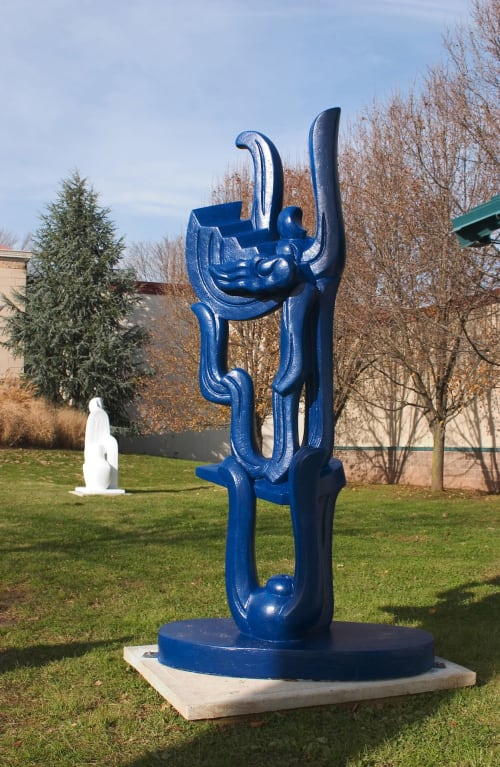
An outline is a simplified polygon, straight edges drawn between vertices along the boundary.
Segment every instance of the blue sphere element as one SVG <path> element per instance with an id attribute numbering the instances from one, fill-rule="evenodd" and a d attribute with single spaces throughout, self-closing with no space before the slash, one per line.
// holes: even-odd
<path id="1" fill-rule="evenodd" d="M 269 593 L 284 597 L 288 597 L 292 594 L 294 586 L 294 579 L 289 575 L 285 574 L 281 574 L 270 577 L 266 583 L 265 590 Z"/>

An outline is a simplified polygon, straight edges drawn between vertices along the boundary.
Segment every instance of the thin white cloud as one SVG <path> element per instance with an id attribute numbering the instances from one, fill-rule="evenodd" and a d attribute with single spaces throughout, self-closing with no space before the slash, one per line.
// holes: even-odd
<path id="1" fill-rule="evenodd" d="M 422 20 L 433 21 L 440 24 L 447 21 L 455 21 L 461 10 L 465 18 L 468 3 L 457 0 L 376 0 L 373 2 L 361 2 L 359 6 L 364 6 L 359 9 L 372 14 L 382 14 L 397 17 L 409 17 Z"/>

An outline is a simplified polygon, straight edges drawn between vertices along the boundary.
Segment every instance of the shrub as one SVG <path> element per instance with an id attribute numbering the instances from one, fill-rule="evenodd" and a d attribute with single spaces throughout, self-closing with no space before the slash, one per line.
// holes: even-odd
<path id="1" fill-rule="evenodd" d="M 83 449 L 84 445 L 86 420 L 87 416 L 77 410 L 66 407 L 52 408 L 55 416 L 54 428 L 55 426 L 55 442 L 57 447 L 63 449 Z"/>
<path id="2" fill-rule="evenodd" d="M 33 386 L 22 379 L 7 377 L 0 380 L 0 447 L 25 447 L 83 449 L 84 442 L 86 415 L 68 407 L 57 407 L 35 395 Z"/>

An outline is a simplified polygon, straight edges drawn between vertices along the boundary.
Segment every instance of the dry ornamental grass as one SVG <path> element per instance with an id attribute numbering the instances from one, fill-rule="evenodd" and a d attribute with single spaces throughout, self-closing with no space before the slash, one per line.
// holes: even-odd
<path id="1" fill-rule="evenodd" d="M 84 442 L 86 415 L 68 407 L 56 407 L 36 395 L 34 389 L 29 383 L 17 378 L 9 377 L 0 380 L 0 447 L 25 447 L 82 449 Z"/>

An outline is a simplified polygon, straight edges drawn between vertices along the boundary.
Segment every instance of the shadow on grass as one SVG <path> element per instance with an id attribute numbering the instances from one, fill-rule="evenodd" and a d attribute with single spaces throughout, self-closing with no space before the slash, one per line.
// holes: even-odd
<path id="1" fill-rule="evenodd" d="M 201 485 L 199 486 L 175 489 L 171 488 L 140 489 L 142 488 L 132 489 L 127 489 L 126 492 L 127 495 L 137 495 L 176 494 L 183 494 L 191 492 L 202 491 L 206 491 L 207 487 Z"/>
<path id="2" fill-rule="evenodd" d="M 75 642 L 59 644 L 42 644 L 19 648 L 12 648 L 0 651 L 0 674 L 22 667 L 34 668 L 43 666 L 51 662 L 71 658 L 81 657 L 95 648 L 127 644 L 131 639 L 130 635 L 118 639 L 87 642 Z"/>
<path id="3" fill-rule="evenodd" d="M 80 520 L 64 520 L 64 536 L 43 538 L 33 535 L 30 541 L 25 534 L 22 541 L 13 545 L 0 545 L 0 555 L 18 553 L 24 555 L 34 552 L 65 553 L 75 552 L 77 560 L 90 561 L 108 554 L 112 548 L 136 547 L 139 542 L 143 545 L 165 546 L 183 543 L 191 544 L 202 543 L 206 547 L 225 538 L 225 519 L 209 526 L 190 525 L 189 511 L 184 516 L 176 519 L 162 520 L 148 523 L 146 527 L 136 525 L 131 529 L 120 530 L 115 526 L 86 519 L 84 527 Z"/>
<path id="4" fill-rule="evenodd" d="M 380 764 L 369 758 L 370 751 L 393 741 L 395 751 L 399 748 L 398 739 L 402 732 L 420 725 L 438 713 L 443 702 L 446 706 L 454 696 L 461 693 L 454 689 L 362 704 L 347 704 L 269 713 L 201 723 L 191 723 L 192 732 L 199 733 L 187 743 L 166 743 L 163 749 L 150 752 L 131 762 L 124 763 L 122 767 L 149 767 L 166 762 L 172 767 L 191 767 L 197 763 L 208 767 L 222 767 L 227 764 L 237 764 L 241 767 L 260 767 L 264 763 L 272 763 L 274 767 L 290 767 L 307 764 L 317 767 L 346 767 L 354 760 L 365 757 L 367 765 Z M 492 594 L 477 599 L 474 590 L 496 585 L 499 581 L 469 582 L 438 594 L 436 604 L 416 609 L 400 606 L 384 607 L 384 611 L 392 612 L 396 622 L 418 621 L 422 627 L 434 634 L 437 654 L 451 661 L 478 671 L 478 684 L 484 684 L 494 675 L 495 655 L 495 629 L 498 619 L 498 602 Z"/>
<path id="5" fill-rule="evenodd" d="M 356 705 L 342 705 L 262 714 L 206 723 L 190 723 L 191 730 L 199 733 L 187 743 L 175 743 L 145 754 L 134 761 L 121 763 L 120 767 L 153 767 L 159 764 L 167 764 L 171 767 L 192 767 L 197 764 L 206 767 L 225 767 L 232 764 L 241 767 L 260 767 L 267 764 L 277 767 L 306 767 L 347 767 L 364 755 L 363 765 L 369 766 L 403 763 L 370 760 L 370 754 L 385 743 L 397 741 L 402 729 L 418 726 L 437 711 L 443 694 L 424 695 L 418 706 L 405 700 Z"/>
<path id="6" fill-rule="evenodd" d="M 416 607 L 387 606 L 381 609 L 393 615 L 395 624 L 417 621 L 421 627 L 430 632 L 434 638 L 436 654 L 440 656 L 476 671 L 479 685 L 484 684 L 494 676 L 498 660 L 497 633 L 500 617 L 500 594 L 498 590 L 478 599 L 476 591 L 485 587 L 499 587 L 500 577 L 479 581 L 472 581 L 437 594 L 436 602 L 431 605 Z"/>

